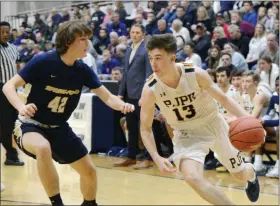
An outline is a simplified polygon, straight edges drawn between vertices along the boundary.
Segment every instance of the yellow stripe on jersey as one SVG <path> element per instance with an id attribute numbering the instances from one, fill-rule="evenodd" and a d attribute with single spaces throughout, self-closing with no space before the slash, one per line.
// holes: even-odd
<path id="1" fill-rule="evenodd" d="M 194 71 L 194 66 L 192 62 L 183 62 L 184 67 L 185 71 L 185 73 L 195 72 Z"/>
<path id="2" fill-rule="evenodd" d="M 153 74 L 151 75 L 150 76 L 147 80 L 148 81 L 146 81 L 150 88 L 151 87 L 157 82 L 157 81 L 154 76 Z"/>

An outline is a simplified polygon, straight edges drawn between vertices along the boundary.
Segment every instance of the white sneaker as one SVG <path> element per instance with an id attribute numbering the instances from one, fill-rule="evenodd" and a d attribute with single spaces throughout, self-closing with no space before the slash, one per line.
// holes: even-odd
<path id="1" fill-rule="evenodd" d="M 1 183 L 1 192 L 5 190 L 5 186 Z"/>
<path id="2" fill-rule="evenodd" d="M 265 176 L 268 177 L 275 178 L 279 178 L 279 167 L 277 166 L 273 166 L 275 167 L 271 168 L 271 170 L 269 170 Z"/>
<path id="3" fill-rule="evenodd" d="M 254 165 L 255 171 L 258 176 L 265 176 L 266 172 L 266 166 L 262 164 L 263 165 Z"/>

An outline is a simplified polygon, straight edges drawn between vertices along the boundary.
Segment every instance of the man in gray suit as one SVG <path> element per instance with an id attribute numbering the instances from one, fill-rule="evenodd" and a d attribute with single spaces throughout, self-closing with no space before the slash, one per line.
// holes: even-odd
<path id="1" fill-rule="evenodd" d="M 139 149 L 138 141 L 139 137 L 140 116 L 140 112 L 139 101 L 141 96 L 142 90 L 147 78 L 152 74 L 152 71 L 147 51 L 146 51 L 144 39 L 145 30 L 143 25 L 139 24 L 134 24 L 131 29 L 130 33 L 130 37 L 133 42 L 130 48 L 127 49 L 125 56 L 124 64 L 125 64 L 124 72 L 119 91 L 120 98 L 124 98 L 129 103 L 135 105 L 135 111 L 126 115 L 127 124 L 128 132 L 128 156 L 124 161 L 118 162 L 113 165 L 117 166 L 127 166 L 131 165 L 136 164 L 136 155 Z M 149 167 L 152 163 L 149 161 L 144 161 L 140 167 Z"/>

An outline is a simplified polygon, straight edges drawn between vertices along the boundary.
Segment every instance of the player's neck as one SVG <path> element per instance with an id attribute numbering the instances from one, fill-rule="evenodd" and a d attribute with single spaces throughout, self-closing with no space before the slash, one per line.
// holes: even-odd
<path id="1" fill-rule="evenodd" d="M 252 88 L 249 92 L 250 99 L 253 100 L 256 94 L 257 90 L 257 88 Z"/>
<path id="2" fill-rule="evenodd" d="M 66 64 L 66 65 L 71 66 L 73 65 L 76 59 L 75 54 L 73 54 L 68 52 L 64 54 L 63 54 L 60 56 L 62 61 Z"/>
<path id="3" fill-rule="evenodd" d="M 230 85 L 231 84 L 225 84 L 222 88 L 221 86 L 221 90 L 225 93 L 227 93 L 229 89 Z"/>
<path id="4" fill-rule="evenodd" d="M 178 69 L 177 67 L 174 63 L 174 67 L 172 64 L 172 69 L 171 67 L 168 71 L 170 72 L 167 72 L 162 76 L 160 78 L 161 81 L 168 86 L 172 88 L 177 88 L 178 85 L 180 80 L 181 75 L 181 71 L 179 67 Z"/>

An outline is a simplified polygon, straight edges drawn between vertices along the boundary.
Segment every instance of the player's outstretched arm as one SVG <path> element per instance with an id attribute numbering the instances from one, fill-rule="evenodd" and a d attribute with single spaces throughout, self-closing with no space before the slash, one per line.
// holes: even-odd
<path id="1" fill-rule="evenodd" d="M 100 86 L 100 87 L 96 89 L 92 89 L 91 91 L 97 95 L 104 103 L 110 107 L 115 110 L 120 111 L 125 114 L 131 112 L 133 112 L 135 108 L 134 109 L 134 105 L 127 103 L 126 103 L 123 101 L 117 96 L 112 94 L 106 87 L 102 86 Z"/>
<path id="2" fill-rule="evenodd" d="M 28 118 L 33 117 L 37 109 L 36 105 L 32 104 L 27 104 L 26 106 L 22 100 L 21 100 L 16 91 L 17 88 L 24 85 L 25 83 L 25 82 L 17 73 L 13 78 L 8 81 L 3 87 L 3 92 L 7 98 L 10 103 L 19 111 L 19 114 Z"/>
<path id="3" fill-rule="evenodd" d="M 200 87 L 207 92 L 216 100 L 221 103 L 222 106 L 233 115 L 237 117 L 248 116 L 250 115 L 237 103 L 231 98 L 226 96 L 217 86 L 212 80 L 209 74 L 205 71 L 199 68 L 196 68 L 195 70 L 197 81 Z"/>
<path id="4" fill-rule="evenodd" d="M 143 89 L 141 98 L 140 102 L 141 102 L 140 126 L 141 136 L 144 144 L 149 153 L 157 166 L 162 173 L 171 173 L 176 171 L 177 170 L 173 168 L 173 166 L 167 159 L 162 157 L 158 154 L 156 146 L 152 129 L 152 125 L 154 117 L 155 107 L 156 100 L 154 95 L 147 84 L 146 84 Z"/>

